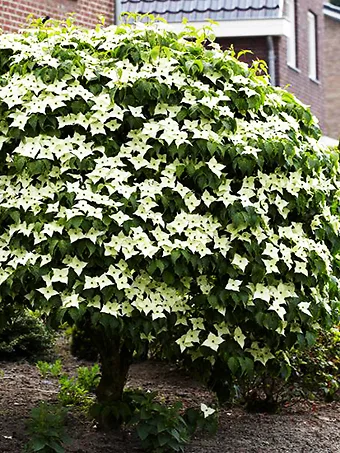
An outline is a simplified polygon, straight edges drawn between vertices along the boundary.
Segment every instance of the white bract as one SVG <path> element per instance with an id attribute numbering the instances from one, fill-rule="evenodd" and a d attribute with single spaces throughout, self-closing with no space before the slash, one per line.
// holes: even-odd
<path id="1" fill-rule="evenodd" d="M 203 403 L 202 402 L 200 408 L 203 413 L 204 418 L 206 418 L 210 416 L 214 413 L 216 412 L 216 410 L 210 407 Z"/>

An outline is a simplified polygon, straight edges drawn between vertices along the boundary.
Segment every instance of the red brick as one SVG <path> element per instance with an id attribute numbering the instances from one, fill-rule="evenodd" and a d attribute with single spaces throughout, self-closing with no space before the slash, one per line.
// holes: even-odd
<path id="1" fill-rule="evenodd" d="M 340 40 L 340 22 L 337 21 L 329 17 L 325 16 L 325 29 L 324 52 L 325 69 L 324 73 L 325 91 L 325 134 L 338 140 L 340 137 L 340 123 L 339 119 L 340 107 L 340 48 L 339 44 Z"/>
<path id="2" fill-rule="evenodd" d="M 43 17 L 48 16 L 54 19 L 63 19 L 67 17 L 69 13 L 75 13 L 76 22 L 81 25 L 88 26 L 95 25 L 98 21 L 98 16 L 104 16 L 107 24 L 112 24 L 114 21 L 114 0 L 7 0 L 1 2 L 0 19 L 1 28 L 5 31 L 17 31 L 20 27 L 25 25 L 27 16 L 32 13 L 37 17 Z"/>

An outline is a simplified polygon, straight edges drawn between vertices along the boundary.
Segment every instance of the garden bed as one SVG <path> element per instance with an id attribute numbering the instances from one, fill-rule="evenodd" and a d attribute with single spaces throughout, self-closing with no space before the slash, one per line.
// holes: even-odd
<path id="1" fill-rule="evenodd" d="M 274 415 L 264 414 L 250 414 L 237 407 L 226 407 L 221 410 L 219 431 L 214 438 L 195 437 L 186 450 L 187 453 L 218 453 L 233 452 L 237 453 L 284 452 L 294 453 L 303 452 L 340 452 L 340 404 L 333 403 L 327 404 L 321 403 L 301 402 Z M 32 407 L 37 406 L 40 401 L 57 402 L 58 385 L 56 379 L 42 379 L 35 365 L 24 362 L 0 362 L 0 368 L 3 372 L 0 382 L 0 453 L 20 453 L 27 439 L 25 431 L 25 423 Z M 153 361 L 135 363 L 130 369 L 129 386 L 158 391 L 167 401 L 182 400 L 185 406 L 195 405 L 211 400 L 211 395 L 198 383 L 185 374 L 168 365 Z M 66 447 L 66 452 L 89 453 L 119 453 L 142 452 L 138 440 L 127 431 L 105 433 L 98 430 L 96 424 L 75 411 L 71 410 L 67 420 L 67 430 L 73 442 Z M 69 355 L 64 346 L 59 352 L 66 372 L 72 375 L 79 366 L 87 363 L 78 361 Z"/>

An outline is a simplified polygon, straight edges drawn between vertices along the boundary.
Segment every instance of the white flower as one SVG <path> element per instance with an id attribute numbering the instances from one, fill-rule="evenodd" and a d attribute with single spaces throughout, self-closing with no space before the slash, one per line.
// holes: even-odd
<path id="1" fill-rule="evenodd" d="M 309 316 L 313 316 L 312 315 L 309 309 L 310 305 L 310 302 L 300 302 L 298 305 L 298 306 L 300 310 L 301 311 Z"/>
<path id="2" fill-rule="evenodd" d="M 233 291 L 239 291 L 239 288 L 242 283 L 242 281 L 238 280 L 229 279 L 229 280 L 225 288 L 225 289 Z"/>
<path id="3" fill-rule="evenodd" d="M 53 269 L 53 274 L 51 278 L 51 282 L 58 282 L 67 284 L 68 282 L 68 277 L 69 269 L 67 268 L 63 268 L 65 269 Z"/>
<path id="4" fill-rule="evenodd" d="M 252 342 L 251 347 L 251 348 L 246 349 L 246 351 L 251 353 L 251 354 L 254 358 L 255 361 L 259 361 L 260 362 L 265 366 L 268 360 L 274 359 L 275 357 L 270 351 L 268 347 L 264 347 L 260 348 L 257 342 Z"/>
<path id="5" fill-rule="evenodd" d="M 105 275 L 100 275 L 102 276 L 95 277 L 85 276 L 85 279 L 84 290 L 98 287 L 102 289 L 107 286 L 113 285 L 113 282 Z"/>
<path id="6" fill-rule="evenodd" d="M 214 324 L 214 326 L 218 333 L 218 336 L 221 336 L 226 334 L 230 335 L 230 331 L 228 326 L 226 322 L 223 321 L 222 323 L 218 324 Z"/>
<path id="7" fill-rule="evenodd" d="M 234 340 L 238 342 L 242 349 L 243 347 L 244 349 L 244 345 L 246 337 L 245 336 L 240 328 L 241 327 L 237 327 L 234 331 Z"/>
<path id="8" fill-rule="evenodd" d="M 102 307 L 101 311 L 102 313 L 106 313 L 116 317 L 120 316 L 120 307 L 118 303 L 116 302 L 108 302 Z"/>
<path id="9" fill-rule="evenodd" d="M 301 273 L 307 276 L 308 277 L 307 263 L 303 262 L 295 261 L 295 267 L 294 271 L 297 273 Z"/>
<path id="10" fill-rule="evenodd" d="M 37 288 L 38 291 L 48 300 L 52 297 L 59 294 L 56 290 L 55 291 L 52 285 L 49 286 L 41 288 Z"/>
<path id="11" fill-rule="evenodd" d="M 68 232 L 68 234 L 70 238 L 70 242 L 72 243 L 80 239 L 84 239 L 85 238 L 85 234 L 82 230 L 70 229 Z"/>
<path id="12" fill-rule="evenodd" d="M 159 306 L 156 306 L 152 312 L 152 319 L 153 321 L 159 318 L 166 318 L 166 316 L 164 312 L 164 308 L 163 307 L 158 305 Z"/>
<path id="13" fill-rule="evenodd" d="M 266 245 L 264 252 L 263 250 L 263 255 L 266 255 L 276 260 L 279 260 L 279 254 L 278 256 L 279 251 L 280 250 L 271 243 L 267 242 Z"/>
<path id="14" fill-rule="evenodd" d="M 269 302 L 271 297 L 271 289 L 266 286 L 262 284 L 258 283 L 257 285 L 256 283 L 255 291 L 253 295 L 253 298 L 256 299 L 258 298 L 266 301 Z"/>
<path id="15" fill-rule="evenodd" d="M 221 177 L 222 173 L 222 170 L 226 167 L 223 165 L 218 163 L 214 156 L 207 163 L 207 165 L 211 171 L 219 177 Z"/>
<path id="16" fill-rule="evenodd" d="M 281 305 L 280 301 L 279 301 L 275 299 L 271 306 L 270 305 L 269 310 L 271 310 L 275 311 L 282 320 L 284 320 L 284 316 L 286 313 L 286 309 Z"/>
<path id="17" fill-rule="evenodd" d="M 244 272 L 249 262 L 250 261 L 246 258 L 239 255 L 240 254 L 235 254 L 233 259 L 231 263 L 232 264 L 239 268 Z"/>
<path id="18" fill-rule="evenodd" d="M 199 199 L 197 199 L 195 195 L 192 192 L 184 197 L 184 202 L 188 208 L 189 212 L 193 212 L 200 204 L 201 203 Z"/>
<path id="19" fill-rule="evenodd" d="M 207 406 L 206 404 L 202 403 L 200 407 L 203 414 L 204 418 L 206 418 L 215 413 L 215 409 L 212 408 Z"/>
<path id="20" fill-rule="evenodd" d="M 79 308 L 79 303 L 83 302 L 85 300 L 78 295 L 80 294 L 75 294 L 67 295 L 67 294 L 61 296 L 62 302 L 63 307 L 68 308 L 72 307 Z"/>
<path id="21" fill-rule="evenodd" d="M 209 192 L 208 190 L 205 190 L 202 195 L 202 200 L 206 205 L 208 208 L 211 204 L 211 203 L 217 200 L 216 197 L 212 196 Z"/>
<path id="22" fill-rule="evenodd" d="M 279 268 L 278 270 L 277 264 L 278 260 L 274 259 L 271 259 L 267 260 L 263 259 L 263 263 L 264 263 L 266 269 L 266 273 L 268 274 L 273 273 L 279 273 Z"/>
<path id="23" fill-rule="evenodd" d="M 112 214 L 111 217 L 114 220 L 121 226 L 125 222 L 129 220 L 131 220 L 131 218 L 127 215 L 120 211 L 115 214 Z"/>
<path id="24" fill-rule="evenodd" d="M 192 323 L 194 331 L 195 330 L 204 330 L 204 319 L 200 317 L 198 318 L 191 318 L 190 321 Z"/>
<path id="25" fill-rule="evenodd" d="M 19 111 L 20 112 L 12 113 L 8 117 L 13 119 L 13 121 L 11 125 L 11 127 L 16 127 L 22 130 L 24 130 L 29 117 L 26 113 L 22 113 Z"/>
<path id="26" fill-rule="evenodd" d="M 8 268 L 4 269 L 0 269 L 0 285 L 6 281 L 7 279 L 11 274 L 12 273 L 8 271 Z"/>
<path id="27" fill-rule="evenodd" d="M 76 272 L 79 277 L 80 275 L 85 267 L 86 267 L 87 263 L 79 260 L 76 256 L 72 257 L 68 255 L 69 256 L 66 256 L 63 262 L 65 264 L 66 264 Z"/>
<path id="28" fill-rule="evenodd" d="M 208 337 L 202 344 L 202 346 L 205 346 L 215 351 L 216 351 L 219 349 L 219 345 L 225 341 L 221 338 L 212 333 L 209 333 Z"/>
<path id="29" fill-rule="evenodd" d="M 7 261 L 7 260 L 10 255 L 11 254 L 9 250 L 0 249 L 0 262 L 4 262 Z"/>

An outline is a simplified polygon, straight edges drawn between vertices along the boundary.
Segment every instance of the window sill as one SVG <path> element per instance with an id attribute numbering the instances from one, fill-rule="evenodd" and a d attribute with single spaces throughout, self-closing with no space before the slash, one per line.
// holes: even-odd
<path id="1" fill-rule="evenodd" d="M 309 80 L 318 85 L 322 85 L 321 84 L 320 80 L 313 78 L 309 76 Z"/>
<path id="2" fill-rule="evenodd" d="M 291 65 L 288 63 L 287 64 L 288 68 L 298 73 L 302 73 L 300 72 L 302 71 L 295 66 Z"/>

